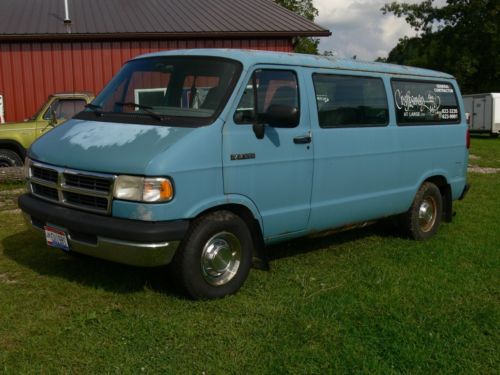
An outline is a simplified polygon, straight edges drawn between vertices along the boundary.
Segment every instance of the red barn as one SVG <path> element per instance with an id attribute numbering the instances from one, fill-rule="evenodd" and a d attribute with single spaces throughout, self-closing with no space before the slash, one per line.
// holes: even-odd
<path id="1" fill-rule="evenodd" d="M 0 5 L 0 94 L 3 98 L 6 121 L 20 121 L 32 115 L 51 93 L 58 92 L 88 91 L 98 93 L 124 62 L 139 54 L 162 50 L 192 48 L 242 48 L 281 51 L 292 51 L 296 37 L 330 35 L 329 31 L 268 0 L 67 0 L 68 7 L 66 11 L 64 0 L 1 0 Z"/>

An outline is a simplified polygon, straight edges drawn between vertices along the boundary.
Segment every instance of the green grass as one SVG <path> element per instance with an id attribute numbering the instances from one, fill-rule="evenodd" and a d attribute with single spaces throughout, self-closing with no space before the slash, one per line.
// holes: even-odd
<path id="1" fill-rule="evenodd" d="M 500 168 L 500 138 L 492 138 L 488 136 L 471 136 L 471 143 L 470 154 L 474 155 L 479 157 L 479 159 L 471 159 L 470 162 L 472 164 L 478 165 L 482 167 L 491 167 Z"/>
<path id="2" fill-rule="evenodd" d="M 23 188 L 27 185 L 26 184 L 25 182 L 13 181 L 9 181 L 5 182 L 0 182 L 0 191 L 11 190 L 13 190 Z"/>
<path id="3" fill-rule="evenodd" d="M 184 373 L 188 374 L 251 373 L 422 373 L 498 373 L 500 366 L 499 304 L 500 258 L 500 178 L 498 174 L 470 174 L 471 190 L 466 199 L 455 204 L 457 214 L 452 224 L 443 224 L 437 236 L 426 242 L 415 242 L 398 236 L 378 225 L 316 240 L 302 239 L 269 248 L 272 259 L 270 272 L 253 270 L 243 289 L 236 295 L 218 301 L 194 302 L 182 298 L 168 285 L 164 269 L 137 269 L 83 257 L 72 257 L 46 247 L 41 239 L 27 229 L 17 212 L 0 213 L 0 373 L 32 372 Z M 500 146 L 487 139 L 473 139 L 473 148 L 490 155 L 488 148 Z"/>

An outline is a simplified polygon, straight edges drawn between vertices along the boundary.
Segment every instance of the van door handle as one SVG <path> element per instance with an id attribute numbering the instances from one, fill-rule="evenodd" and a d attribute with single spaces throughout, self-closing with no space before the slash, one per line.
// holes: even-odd
<path id="1" fill-rule="evenodd" d="M 308 135 L 298 136 L 293 139 L 294 143 L 297 144 L 307 144 L 311 143 L 312 139 L 311 135 L 309 133 Z"/>

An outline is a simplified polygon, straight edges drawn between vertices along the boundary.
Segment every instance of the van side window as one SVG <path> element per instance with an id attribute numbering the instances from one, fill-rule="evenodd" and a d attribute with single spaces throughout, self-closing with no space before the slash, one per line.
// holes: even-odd
<path id="1" fill-rule="evenodd" d="M 316 98 L 318 113 L 319 125 L 323 128 L 371 126 L 383 126 L 388 124 L 388 106 L 386 93 L 384 87 L 383 81 L 378 78 L 323 74 L 313 74 L 313 80 L 316 94 Z"/>
<path id="2" fill-rule="evenodd" d="M 252 124 L 254 121 L 265 122 L 266 114 L 269 108 L 274 105 L 295 107 L 300 112 L 298 83 L 296 74 L 292 71 L 282 70 L 256 70 L 254 73 L 257 92 L 257 104 L 255 107 L 254 100 L 255 96 L 254 91 L 254 77 L 250 78 L 246 86 L 245 91 L 236 110 L 234 117 L 234 121 L 238 124 Z"/>
<path id="3" fill-rule="evenodd" d="M 444 123 L 460 123 L 460 113 L 455 91 L 452 85 L 447 82 L 436 82 L 394 79 L 391 82 L 394 99 L 397 122 L 400 125 L 406 125 L 432 123 Z"/>

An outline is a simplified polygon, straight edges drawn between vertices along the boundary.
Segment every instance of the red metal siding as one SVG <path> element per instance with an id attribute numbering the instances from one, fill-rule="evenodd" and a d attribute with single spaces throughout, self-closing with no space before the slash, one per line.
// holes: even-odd
<path id="1" fill-rule="evenodd" d="M 55 92 L 89 91 L 97 94 L 126 61 L 140 54 L 162 50 L 189 48 L 245 48 L 289 52 L 293 50 L 291 38 L 279 39 L 192 40 L 144 41 L 90 42 L 58 43 L 0 43 L 0 95 L 4 96 L 5 121 L 20 121 L 33 115 L 44 102 L 49 95 Z"/>

